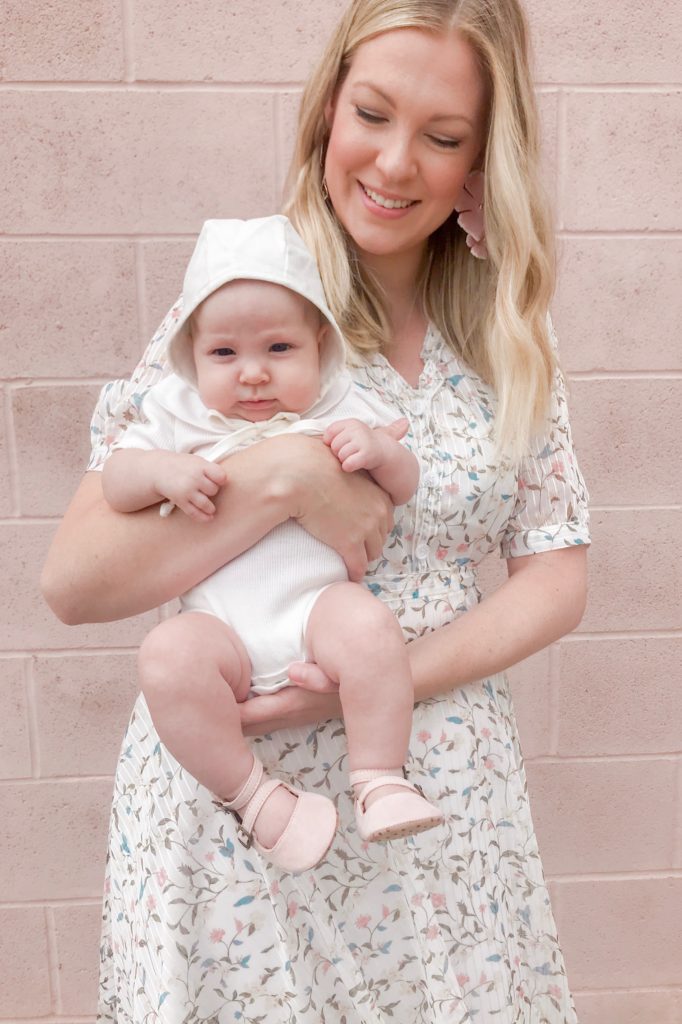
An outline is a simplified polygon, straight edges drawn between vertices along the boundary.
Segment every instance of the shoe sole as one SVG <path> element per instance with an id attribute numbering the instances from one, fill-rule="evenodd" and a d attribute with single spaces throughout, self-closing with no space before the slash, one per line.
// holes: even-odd
<path id="1" fill-rule="evenodd" d="M 408 837 L 431 829 L 442 823 L 443 819 L 441 816 L 432 818 L 419 820 L 412 822 L 404 822 L 399 825 L 379 830 L 366 837 L 364 841 L 371 842 L 380 842 L 389 841 L 395 839 Z"/>

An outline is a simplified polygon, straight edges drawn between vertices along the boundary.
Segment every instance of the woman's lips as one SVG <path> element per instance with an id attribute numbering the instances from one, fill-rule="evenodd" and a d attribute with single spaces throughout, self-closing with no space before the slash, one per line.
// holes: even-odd
<path id="1" fill-rule="evenodd" d="M 414 207 L 418 205 L 419 201 L 396 196 L 390 196 L 369 187 L 358 181 L 358 185 L 364 205 L 368 209 L 377 216 L 386 219 L 397 219 L 406 216 Z"/>

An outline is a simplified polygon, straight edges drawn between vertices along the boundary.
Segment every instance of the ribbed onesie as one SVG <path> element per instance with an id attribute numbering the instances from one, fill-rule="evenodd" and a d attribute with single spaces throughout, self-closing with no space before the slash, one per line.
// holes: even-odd
<path id="1" fill-rule="evenodd" d="M 287 668 L 294 661 L 306 660 L 305 633 L 309 615 L 317 598 L 330 584 L 348 579 L 344 562 L 334 550 L 316 539 L 295 521 L 290 519 L 272 530 L 256 544 L 181 596 L 181 610 L 206 612 L 215 615 L 234 629 L 245 646 L 252 663 L 252 694 L 270 693 L 288 685 Z M 389 424 L 395 417 L 376 397 L 354 384 L 349 374 L 342 370 L 326 390 L 323 398 L 302 417 L 292 413 L 280 413 L 269 420 L 255 423 L 229 418 L 205 407 L 193 385 L 174 373 L 150 389 L 144 397 L 142 409 L 146 422 L 132 423 L 111 448 L 159 449 L 196 454 L 215 462 L 265 438 L 288 432 L 321 435 L 329 424 L 341 419 L 356 418 L 372 427 Z"/>

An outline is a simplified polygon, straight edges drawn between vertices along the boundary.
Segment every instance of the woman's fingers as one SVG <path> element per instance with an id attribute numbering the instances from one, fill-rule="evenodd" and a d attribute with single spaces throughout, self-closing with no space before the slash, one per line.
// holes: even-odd
<path id="1" fill-rule="evenodd" d="M 339 691 L 339 684 L 328 677 L 320 667 L 315 662 L 295 662 L 290 665 L 288 671 L 289 679 L 298 686 L 309 691 L 324 693 L 333 693 Z"/>

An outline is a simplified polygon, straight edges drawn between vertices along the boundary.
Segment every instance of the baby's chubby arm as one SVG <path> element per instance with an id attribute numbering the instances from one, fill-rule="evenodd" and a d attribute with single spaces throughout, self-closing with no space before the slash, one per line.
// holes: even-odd
<path id="1" fill-rule="evenodd" d="M 133 512 L 153 505 L 168 498 L 191 518 L 200 522 L 210 522 L 215 513 L 215 504 L 210 500 L 226 482 L 226 473 L 222 467 L 197 455 L 160 450 L 130 449 L 114 451 L 104 465 L 102 476 L 103 494 L 110 506 L 118 512 Z"/>
<path id="2" fill-rule="evenodd" d="M 357 419 L 347 419 L 334 422 L 325 431 L 323 439 L 339 460 L 344 471 L 351 472 L 361 469 L 368 471 L 377 484 L 386 491 L 395 505 L 405 504 L 416 491 L 419 478 L 419 464 L 417 458 L 399 442 L 408 430 L 408 422 L 404 417 L 384 427 L 371 428 Z"/>

